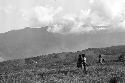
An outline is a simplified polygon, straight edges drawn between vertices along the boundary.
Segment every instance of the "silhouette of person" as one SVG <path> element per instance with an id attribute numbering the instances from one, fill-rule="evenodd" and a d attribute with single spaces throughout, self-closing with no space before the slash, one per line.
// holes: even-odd
<path id="1" fill-rule="evenodd" d="M 82 69 L 82 56 L 80 54 L 77 61 L 77 67 Z"/>
<path id="2" fill-rule="evenodd" d="M 102 64 L 104 63 L 102 63 L 103 59 L 101 54 L 99 54 L 98 59 L 99 57 L 99 61 L 98 62 Z"/>
<path id="3" fill-rule="evenodd" d="M 84 68 L 84 72 L 86 73 L 87 72 L 86 69 L 86 64 L 87 66 L 85 54 L 82 54 L 82 65 Z"/>

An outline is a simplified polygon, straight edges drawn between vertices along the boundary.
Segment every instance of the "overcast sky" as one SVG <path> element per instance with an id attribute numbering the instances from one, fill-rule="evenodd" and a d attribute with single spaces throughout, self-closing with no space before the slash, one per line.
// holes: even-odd
<path id="1" fill-rule="evenodd" d="M 95 29 L 94 28 L 90 26 L 110 26 L 110 29 L 106 27 L 104 27 L 101 29 L 99 30 L 103 30 L 107 29 L 111 30 L 115 28 L 116 30 L 116 26 L 118 27 L 117 29 L 125 29 L 124 27 L 125 19 L 125 14 L 124 9 L 125 11 L 125 1 L 123 0 L 0 0 L 0 31 L 1 33 L 6 32 L 10 30 L 16 29 L 20 29 L 24 28 L 28 26 L 35 27 L 40 27 L 46 25 L 50 25 L 54 24 L 53 29 L 52 27 L 47 30 L 51 32 L 62 33 L 66 30 L 66 32 L 74 33 L 78 33 L 83 32 L 81 33 L 88 32 L 89 32 Z"/>
<path id="2" fill-rule="evenodd" d="M 50 27 L 46 27 L 47 32 L 40 29 L 37 30 L 41 30 L 41 34 L 37 34 L 34 30 L 34 34 L 30 34 L 29 35 L 31 29 L 24 29 L 20 34 L 20 37 L 18 32 L 17 38 L 12 35 L 3 38 L 4 41 L 2 41 L 0 49 L 4 48 L 3 53 L 2 51 L 0 51 L 2 55 L 6 55 L 7 53 L 5 50 L 6 47 L 8 52 L 8 56 L 10 56 L 11 52 L 14 52 L 17 57 L 16 51 L 17 53 L 18 53 L 17 49 L 15 49 L 18 47 L 19 48 L 19 56 L 23 53 L 22 50 L 24 50 L 22 47 L 23 45 L 25 47 L 25 44 L 27 44 L 27 48 L 25 48 L 24 55 L 24 56 L 29 54 L 31 57 L 31 54 L 38 52 L 37 50 L 45 49 L 48 48 L 44 53 L 50 53 L 64 51 L 73 51 L 80 50 L 91 47 L 102 47 L 114 45 L 124 45 L 125 43 L 125 39 L 124 35 L 125 29 L 125 0 L 0 0 L 0 33 L 3 33 L 12 30 L 17 30 L 22 29 L 26 27 L 36 28 L 40 28 L 44 26 L 48 26 Z M 35 42 L 33 45 L 33 47 L 31 42 Z M 19 47 L 18 46 L 18 42 L 22 44 L 21 45 L 19 44 Z M 14 50 L 10 47 L 12 46 L 15 50 Z M 37 40 L 37 37 L 37 36 L 34 35 L 39 35 Z M 33 40 L 33 41 L 29 41 L 29 39 Z M 16 41 L 14 41 L 18 39 L 20 40 Z M 5 43 L 5 48 L 3 43 Z M 39 40 L 40 38 L 42 40 L 40 41 Z M 27 31 L 29 30 L 29 34 Z M 36 42 L 40 42 L 37 44 Z M 22 49 L 21 51 L 20 48 L 22 48 Z"/>

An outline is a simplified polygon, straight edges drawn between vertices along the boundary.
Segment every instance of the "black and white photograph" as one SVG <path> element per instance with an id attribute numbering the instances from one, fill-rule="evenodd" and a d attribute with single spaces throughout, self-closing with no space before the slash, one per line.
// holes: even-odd
<path id="1" fill-rule="evenodd" d="M 0 83 L 125 83 L 125 0 L 0 0 Z"/>

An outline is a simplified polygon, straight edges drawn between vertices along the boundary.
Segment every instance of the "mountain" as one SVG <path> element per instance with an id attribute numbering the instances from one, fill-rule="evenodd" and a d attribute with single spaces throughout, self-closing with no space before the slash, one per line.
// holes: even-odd
<path id="1" fill-rule="evenodd" d="M 19 30 L 15 30 L 0 34 L 0 58 L 1 56 L 4 60 L 17 59 L 22 58 L 33 57 L 41 55 L 44 55 L 52 53 L 69 52 L 74 52 L 80 50 L 86 49 L 87 48 L 104 47 L 115 45 L 125 45 L 125 36 L 124 38 L 125 33 L 123 32 L 113 32 L 99 31 L 87 33 L 81 34 L 63 34 L 48 32 L 46 27 L 38 28 L 30 28 L 29 27 Z"/>
<path id="2" fill-rule="evenodd" d="M 53 35 L 53 34 L 48 32 L 43 29 L 36 29 L 27 28 L 20 30 L 10 31 L 6 33 L 0 35 L 0 55 L 4 57 L 5 58 L 9 59 L 22 58 L 26 57 L 37 56 L 42 54 L 51 53 L 53 49 L 51 48 L 54 48 L 57 50 L 56 48 L 58 48 L 57 46 L 61 45 L 60 44 L 60 40 L 61 40 L 59 36 Z"/>

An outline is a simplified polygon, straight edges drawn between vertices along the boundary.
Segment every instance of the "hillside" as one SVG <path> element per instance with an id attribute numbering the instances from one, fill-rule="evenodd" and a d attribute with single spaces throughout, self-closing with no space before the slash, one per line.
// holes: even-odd
<path id="1" fill-rule="evenodd" d="M 37 28 L 30 28 L 29 27 L 19 30 L 15 30 L 0 34 L 0 53 L 1 61 L 6 60 L 17 59 L 24 58 L 33 57 L 41 55 L 45 55 L 53 53 L 68 52 L 74 52 L 78 50 L 82 50 L 88 48 L 93 48 L 98 47 L 98 48 L 102 47 L 106 47 L 114 45 L 124 45 L 125 43 L 125 36 L 124 38 L 125 33 L 123 32 L 103 32 L 99 31 L 90 33 L 78 34 L 65 34 L 53 33 L 46 31 L 47 27 Z"/>
<path id="2" fill-rule="evenodd" d="M 0 56 L 1 56 L 6 59 L 14 59 L 23 58 L 35 56 L 42 55 L 40 54 L 52 53 L 54 49 L 50 50 L 48 49 L 55 48 L 58 52 L 58 49 L 56 49 L 56 46 L 60 44 L 61 43 L 59 43 L 61 39 L 57 36 L 52 34 L 53 33 L 48 33 L 44 28 L 40 29 L 36 29 L 27 28 L 20 30 L 10 31 L 6 33 L 2 34 L 0 34 Z"/>
<path id="3" fill-rule="evenodd" d="M 19 71 L 23 69 L 27 69 L 28 67 L 28 69 L 36 67 L 41 68 L 47 67 L 49 68 L 50 66 L 54 66 L 54 64 L 55 64 L 61 65 L 60 64 L 64 65 L 62 64 L 66 65 L 76 63 L 77 59 L 79 54 L 85 53 L 87 58 L 87 63 L 90 65 L 95 64 L 98 59 L 98 54 L 102 54 L 104 59 L 108 61 L 114 60 L 118 60 L 120 55 L 123 54 L 124 57 L 125 50 L 125 46 L 111 46 L 113 47 L 99 48 L 89 48 L 81 51 L 73 52 L 69 52 L 55 53 L 46 55 L 42 55 L 40 56 L 27 58 L 21 59 L 16 59 L 12 60 L 4 61 L 0 63 L 0 73 L 7 72 L 7 71 L 11 72 L 15 72 L 16 70 L 18 71 L 19 69 Z"/>
<path id="4" fill-rule="evenodd" d="M 115 55 L 121 53 L 125 53 L 125 45 L 118 45 L 120 46 L 115 46 L 102 48 L 90 48 L 86 50 L 89 51 L 95 51 L 93 52 L 98 53 L 108 55 Z"/>
<path id="5" fill-rule="evenodd" d="M 106 65 L 108 66 L 104 66 L 106 69 L 104 69 L 104 71 L 108 71 L 106 73 L 113 71 L 113 72 L 117 70 L 115 68 L 115 70 L 111 68 L 109 69 L 108 65 L 112 66 L 114 67 L 118 65 L 118 66 L 123 67 L 124 65 L 123 63 L 119 62 L 111 62 L 114 59 L 111 57 L 114 57 L 114 51 L 116 56 L 117 61 L 119 56 L 118 54 L 120 54 L 124 52 L 123 49 L 125 49 L 125 46 L 111 46 L 113 47 L 99 48 L 90 48 L 85 50 L 74 52 L 68 52 L 56 53 L 45 55 L 34 57 L 22 59 L 18 59 L 5 61 L 0 63 L 0 75 L 5 78 L 4 76 L 7 76 L 9 79 L 14 79 L 12 80 L 10 80 L 10 83 L 13 83 L 13 80 L 15 79 L 19 79 L 21 75 L 22 77 L 23 75 L 22 80 L 23 81 L 27 82 L 25 83 L 30 83 L 32 78 L 38 78 L 35 76 L 40 76 L 44 74 L 45 75 L 58 75 L 56 74 L 60 72 L 60 74 L 62 73 L 66 74 L 65 73 L 70 71 L 70 73 L 74 73 L 73 76 L 81 72 L 76 68 L 76 62 L 79 54 L 84 53 L 86 54 L 87 60 L 87 64 L 88 64 L 90 69 L 87 71 L 91 72 L 93 68 L 97 67 L 97 69 L 103 68 L 101 67 L 96 66 L 97 62 L 97 58 L 98 54 L 102 53 L 103 54 L 104 52 L 105 56 L 105 64 Z M 30 78 L 29 82 L 27 79 L 23 80 L 24 77 L 25 79 L 25 75 L 29 80 Z M 93 74 L 97 72 L 98 71 L 94 69 L 94 70 Z M 110 60 L 106 58 L 107 56 L 109 59 L 109 56 L 110 56 Z M 19 75 L 19 78 L 15 78 L 15 76 L 18 77 Z M 35 82 L 31 81 L 33 82 L 31 83 L 37 83 Z M 41 76 L 40 79 L 42 80 Z M 109 55 L 109 51 L 110 53 L 110 55 Z M 99 72 L 103 72 L 103 70 L 102 71 Z M 107 52 L 104 51 L 106 50 Z M 101 77 L 96 77 L 99 78 Z M 108 64 L 107 62 L 108 60 Z M 123 73 L 122 71 L 121 73 Z M 21 83 L 23 83 L 22 81 Z M 89 83 L 88 81 L 87 83 Z M 109 62 L 110 61 L 110 64 Z M 94 66 L 95 64 L 95 67 Z"/>

